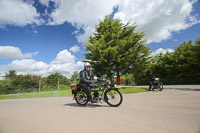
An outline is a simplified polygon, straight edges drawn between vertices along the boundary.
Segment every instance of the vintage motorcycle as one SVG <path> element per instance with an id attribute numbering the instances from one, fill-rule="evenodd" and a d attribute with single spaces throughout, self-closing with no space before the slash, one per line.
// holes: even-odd
<path id="1" fill-rule="evenodd" d="M 163 84 L 160 80 L 159 78 L 155 78 L 155 80 L 154 80 L 152 85 L 153 86 L 149 85 L 149 90 L 159 89 L 157 90 L 161 91 L 163 90 Z"/>
<path id="2" fill-rule="evenodd" d="M 105 102 L 110 106 L 113 107 L 117 107 L 122 103 L 123 99 L 122 95 L 118 88 L 114 87 L 110 87 L 109 82 L 105 80 L 99 80 L 99 81 L 94 84 L 96 85 L 92 85 L 91 88 L 91 94 L 93 103 L 99 103 L 104 101 Z M 79 86 L 81 85 L 77 84 L 75 84 L 70 86 L 72 91 L 72 93 L 74 96 L 75 101 L 80 105 L 83 106 L 87 104 L 89 102 L 88 97 L 84 89 Z"/>

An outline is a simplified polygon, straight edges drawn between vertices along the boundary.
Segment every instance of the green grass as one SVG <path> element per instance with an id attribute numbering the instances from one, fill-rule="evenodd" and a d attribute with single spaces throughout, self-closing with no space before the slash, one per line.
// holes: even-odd
<path id="1" fill-rule="evenodd" d="M 145 92 L 149 90 L 145 88 L 122 88 L 121 90 L 120 88 L 120 92 L 123 94 L 127 94 L 134 93 Z"/>
<path id="2" fill-rule="evenodd" d="M 24 98 L 28 98 L 43 97 L 52 97 L 67 96 L 72 96 L 71 91 L 72 90 L 62 90 L 60 91 L 54 91 L 40 92 L 26 93 L 10 94 L 4 94 L 0 95 L 0 99 L 11 99 Z M 147 89 L 141 88 L 129 88 L 123 89 L 124 88 L 120 89 L 120 92 L 123 94 L 128 94 L 132 93 L 145 92 L 147 91 Z"/>
<path id="3" fill-rule="evenodd" d="M 28 98 L 43 97 L 49 97 L 64 96 L 71 96 L 72 94 L 71 95 L 71 90 L 64 90 L 60 91 L 56 91 L 40 92 L 26 93 L 10 94 L 6 94 L 0 95 L 0 99 L 9 99 L 24 98 Z"/>

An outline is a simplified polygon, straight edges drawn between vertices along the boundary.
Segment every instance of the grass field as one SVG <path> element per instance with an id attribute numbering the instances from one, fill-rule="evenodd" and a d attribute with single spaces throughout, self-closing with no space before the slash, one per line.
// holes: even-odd
<path id="1" fill-rule="evenodd" d="M 72 90 L 62 90 L 60 91 L 54 91 L 40 92 L 26 93 L 10 94 L 6 94 L 0 95 L 0 99 L 11 99 L 24 98 L 28 98 L 43 97 L 53 97 L 68 96 L 72 96 L 71 91 Z M 147 89 L 143 88 L 128 88 L 124 89 L 120 89 L 120 90 L 122 94 L 125 94 L 136 93 L 149 91 Z"/>

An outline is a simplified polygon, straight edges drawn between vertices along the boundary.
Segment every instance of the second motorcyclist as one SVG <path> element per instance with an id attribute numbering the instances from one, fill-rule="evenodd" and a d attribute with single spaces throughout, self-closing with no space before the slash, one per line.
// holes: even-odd
<path id="1" fill-rule="evenodd" d="M 150 84 L 149 89 L 150 91 L 153 85 L 153 83 L 156 77 L 154 73 L 151 71 L 150 71 L 149 76 Z"/>

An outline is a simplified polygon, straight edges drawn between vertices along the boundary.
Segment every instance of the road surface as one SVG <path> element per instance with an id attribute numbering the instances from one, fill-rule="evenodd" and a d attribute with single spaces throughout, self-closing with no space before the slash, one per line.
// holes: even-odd
<path id="1" fill-rule="evenodd" d="M 71 97 L 62 97 L 40 98 L 13 99 L 7 100 L 0 100 L 0 133 L 73 133 L 108 133 L 106 132 L 125 133 L 200 133 L 200 91 L 175 90 L 167 89 L 161 92 L 157 91 L 146 92 L 134 94 L 123 94 L 124 99 L 122 105 L 119 107 L 109 107 L 106 103 L 100 104 L 89 104 L 84 107 L 79 107 Z"/>

